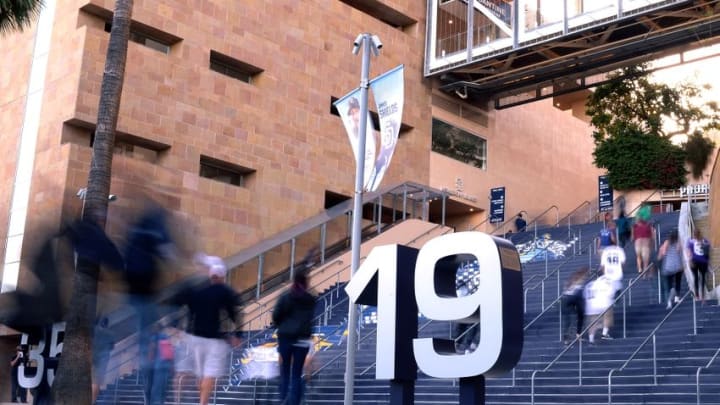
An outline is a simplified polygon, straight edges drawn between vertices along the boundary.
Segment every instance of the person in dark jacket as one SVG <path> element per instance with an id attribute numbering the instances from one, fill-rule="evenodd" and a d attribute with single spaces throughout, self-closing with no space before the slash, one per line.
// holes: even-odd
<path id="1" fill-rule="evenodd" d="M 307 272 L 298 272 L 294 277 L 291 287 L 278 301 L 272 314 L 273 322 L 277 328 L 278 344 L 278 352 L 280 356 L 280 373 L 281 377 L 279 390 L 281 399 L 284 404 L 293 405 L 301 404 L 303 385 L 302 376 L 303 366 L 311 345 L 312 321 L 315 305 L 315 297 L 308 292 Z"/>

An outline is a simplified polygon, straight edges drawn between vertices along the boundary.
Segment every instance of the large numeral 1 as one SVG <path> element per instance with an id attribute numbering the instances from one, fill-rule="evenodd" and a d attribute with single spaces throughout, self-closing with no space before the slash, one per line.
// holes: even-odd
<path id="1" fill-rule="evenodd" d="M 346 287 L 346 291 L 352 302 L 359 304 L 378 306 L 376 360 L 376 379 L 384 379 L 415 380 L 417 373 L 411 342 L 417 335 L 418 322 L 415 294 L 413 287 L 415 263 L 418 252 L 417 249 L 398 245 L 387 245 L 374 248 L 360 267 Z"/>

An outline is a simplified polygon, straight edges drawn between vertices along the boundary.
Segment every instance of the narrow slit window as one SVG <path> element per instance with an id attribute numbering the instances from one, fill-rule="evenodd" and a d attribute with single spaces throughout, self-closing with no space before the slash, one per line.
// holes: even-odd
<path id="1" fill-rule="evenodd" d="M 209 157 L 201 155 L 199 175 L 202 177 L 229 184 L 241 187 L 247 187 L 250 179 L 256 170 Z"/>
<path id="2" fill-rule="evenodd" d="M 174 36 L 137 22 L 133 21 L 130 28 L 129 40 L 165 54 L 169 54 L 172 46 L 181 40 Z M 107 21 L 104 26 L 104 30 L 109 33 L 112 29 L 112 25 L 111 21 Z"/>
<path id="3" fill-rule="evenodd" d="M 215 51 L 211 49 L 209 63 L 209 68 L 214 71 L 247 83 L 251 83 L 256 76 L 263 72 L 263 69 Z"/>

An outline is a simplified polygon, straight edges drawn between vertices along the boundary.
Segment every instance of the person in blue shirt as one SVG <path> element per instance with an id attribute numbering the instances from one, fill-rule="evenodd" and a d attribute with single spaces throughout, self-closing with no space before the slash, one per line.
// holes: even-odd
<path id="1" fill-rule="evenodd" d="M 520 212 L 515 220 L 516 231 L 519 232 L 525 232 L 527 224 L 522 215 Z"/>

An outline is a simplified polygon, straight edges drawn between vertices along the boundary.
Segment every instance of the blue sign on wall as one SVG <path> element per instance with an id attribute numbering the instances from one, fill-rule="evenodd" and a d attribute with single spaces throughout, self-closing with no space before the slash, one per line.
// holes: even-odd
<path id="1" fill-rule="evenodd" d="M 499 223 L 504 222 L 505 218 L 505 187 L 497 187 L 491 189 L 490 200 L 490 223 Z"/>
<path id="2" fill-rule="evenodd" d="M 607 175 L 603 175 L 598 177 L 599 189 L 599 212 L 612 211 L 613 207 L 613 191 L 609 184 L 608 177 Z"/>

